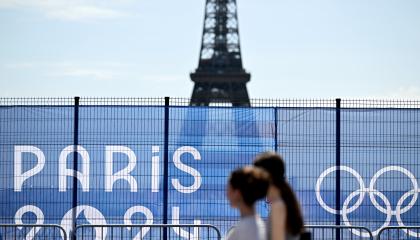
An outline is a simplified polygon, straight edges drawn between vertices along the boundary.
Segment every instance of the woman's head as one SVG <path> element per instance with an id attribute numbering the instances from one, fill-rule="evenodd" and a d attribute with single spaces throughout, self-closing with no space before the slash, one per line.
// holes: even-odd
<path id="1" fill-rule="evenodd" d="M 259 167 L 263 169 L 269 173 L 271 181 L 271 185 L 270 188 L 275 188 L 278 194 L 280 195 L 276 197 L 281 197 L 285 204 L 287 209 L 287 221 L 286 225 L 288 232 L 295 235 L 300 233 L 303 229 L 303 218 L 301 213 L 300 206 L 294 193 L 292 189 L 286 180 L 285 173 L 285 162 L 281 156 L 274 152 L 264 152 L 256 157 L 254 161 L 254 166 Z"/>
<path id="2" fill-rule="evenodd" d="M 281 156 L 274 152 L 264 152 L 256 157 L 254 161 L 254 166 L 259 167 L 263 169 L 269 173 L 271 180 L 273 185 L 279 188 L 285 181 L 285 164 L 283 159 Z"/>
<path id="3" fill-rule="evenodd" d="M 269 186 L 269 174 L 262 169 L 250 166 L 245 166 L 247 167 L 240 168 L 232 172 L 229 179 L 228 185 L 228 189 L 227 194 L 230 202 L 233 207 L 239 207 L 239 204 L 243 203 L 247 206 L 253 206 L 255 202 L 259 199 L 263 198 L 266 194 Z"/>

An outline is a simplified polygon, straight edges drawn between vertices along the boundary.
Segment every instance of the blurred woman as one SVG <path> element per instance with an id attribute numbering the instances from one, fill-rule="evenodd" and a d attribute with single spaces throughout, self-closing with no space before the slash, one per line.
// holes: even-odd
<path id="1" fill-rule="evenodd" d="M 237 209 L 240 211 L 241 219 L 237 226 L 235 227 L 228 233 L 227 240 L 267 240 L 267 234 L 264 223 L 260 216 L 256 213 L 255 206 L 255 202 L 259 199 L 264 198 L 267 193 L 269 182 L 269 177 L 268 173 L 261 169 L 250 166 L 249 166 L 235 170 L 231 174 L 228 183 L 227 192 L 227 196 L 232 207 Z"/>
<path id="2" fill-rule="evenodd" d="M 254 162 L 254 166 L 262 168 L 269 173 L 271 181 L 267 194 L 267 199 L 271 204 L 271 210 L 269 219 L 267 224 L 268 238 L 270 240 L 295 240 L 300 239 L 300 236 L 304 229 L 304 223 L 299 204 L 295 195 L 292 189 L 285 178 L 285 164 L 281 156 L 273 152 L 266 152 L 257 156 Z"/>

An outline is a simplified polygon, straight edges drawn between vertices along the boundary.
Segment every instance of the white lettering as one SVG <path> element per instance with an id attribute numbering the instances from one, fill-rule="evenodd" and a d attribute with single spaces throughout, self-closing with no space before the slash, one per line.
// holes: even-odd
<path id="1" fill-rule="evenodd" d="M 172 185 L 173 185 L 175 189 L 182 193 L 192 193 L 196 191 L 200 188 L 202 179 L 201 178 L 201 174 L 195 169 L 182 163 L 181 158 L 182 154 L 187 153 L 191 154 L 195 160 L 201 160 L 201 156 L 198 150 L 193 147 L 188 146 L 184 146 L 179 148 L 174 152 L 173 159 L 173 161 L 176 167 L 180 170 L 193 176 L 194 177 L 194 181 L 193 185 L 189 186 L 184 186 L 180 183 L 179 179 L 172 179 Z"/>
<path id="2" fill-rule="evenodd" d="M 147 208 L 142 206 L 133 206 L 127 210 L 124 216 L 124 224 L 129 225 L 133 225 L 131 218 L 136 213 L 141 213 L 145 215 L 146 216 L 146 220 L 144 224 L 149 225 L 153 224 L 153 215 L 151 211 Z M 138 234 L 132 239 L 135 240 L 143 239 L 145 235 L 149 232 L 150 228 L 151 227 L 143 227 L 145 228 L 140 228 L 140 230 Z M 131 231 L 131 227 L 127 227 L 128 230 Z"/>
<path id="3" fill-rule="evenodd" d="M 137 192 L 137 182 L 134 177 L 130 175 L 131 171 L 135 168 L 136 164 L 136 156 L 133 151 L 129 148 L 124 146 L 106 146 L 105 174 L 105 192 L 111 192 L 114 182 L 118 180 L 125 180 L 129 183 L 131 192 Z M 124 154 L 128 156 L 129 163 L 126 168 L 119 171 L 114 174 L 113 171 L 113 157 L 114 153 L 120 153 Z"/>
<path id="4" fill-rule="evenodd" d="M 160 159 L 159 156 L 152 156 L 152 175 L 151 173 L 152 178 L 151 185 L 152 192 L 159 192 L 160 174 L 159 167 L 159 163 Z M 159 153 L 159 146 L 152 146 L 152 154 Z"/>
<path id="5" fill-rule="evenodd" d="M 41 209 L 33 205 L 28 205 L 21 207 L 15 214 L 15 223 L 19 225 L 23 223 L 22 218 L 24 214 L 30 212 L 36 215 L 36 222 L 35 224 L 39 225 L 44 223 L 44 215 Z M 33 227 L 25 236 L 25 240 L 30 240 L 34 239 L 37 232 L 42 228 L 38 227 Z M 21 228 L 23 227 L 18 227 L 19 230 L 23 229 Z"/>
<path id="6" fill-rule="evenodd" d="M 45 156 L 43 152 L 38 148 L 33 146 L 15 146 L 14 149 L 14 191 L 20 192 L 22 188 L 23 183 L 29 178 L 37 174 L 44 168 L 45 162 Z M 22 154 L 25 153 L 31 153 L 37 156 L 37 163 L 34 168 L 31 169 L 23 173 L 22 172 Z"/>
<path id="7" fill-rule="evenodd" d="M 193 233 L 192 234 L 187 231 L 186 231 L 180 227 L 173 227 L 173 229 L 177 235 L 183 237 L 181 238 L 197 240 L 199 239 L 199 229 L 198 227 L 194 227 L 193 229 Z M 179 221 L 180 217 L 180 211 L 179 207 L 173 207 L 172 210 L 172 224 L 177 225 L 181 224 L 180 223 Z M 194 220 L 194 225 L 200 225 L 202 221 L 198 220 Z"/>
<path id="8" fill-rule="evenodd" d="M 72 177 L 76 177 L 80 182 L 82 186 L 82 192 L 89 192 L 89 164 L 90 160 L 89 155 L 86 149 L 79 145 L 77 146 L 70 145 L 62 150 L 59 157 L 59 191 L 61 192 L 66 191 L 67 181 L 66 181 L 68 176 Z M 67 169 L 67 159 L 68 155 L 75 152 L 78 153 L 82 158 L 82 171 L 76 171 L 72 169 Z"/>
<path id="9" fill-rule="evenodd" d="M 75 211 L 76 219 L 83 213 L 86 220 L 90 225 L 106 225 L 107 223 L 105 218 L 101 212 L 97 209 L 91 206 L 87 205 L 80 205 L 71 209 L 64 215 L 62 220 L 60 224 L 63 228 L 68 236 L 72 236 L 72 231 L 75 231 L 72 228 L 73 215 L 73 211 Z M 93 235 L 95 240 L 101 240 L 106 239 L 107 233 L 107 228 L 95 227 L 95 234 Z M 61 232 L 63 240 L 65 238 Z"/>

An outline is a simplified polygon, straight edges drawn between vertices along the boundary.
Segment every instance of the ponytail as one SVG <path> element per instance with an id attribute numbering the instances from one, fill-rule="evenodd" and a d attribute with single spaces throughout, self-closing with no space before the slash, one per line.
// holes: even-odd
<path id="1" fill-rule="evenodd" d="M 279 189 L 281 193 L 281 197 L 285 203 L 287 211 L 286 218 L 286 226 L 287 232 L 293 235 L 297 235 L 301 233 L 304 227 L 304 223 L 303 218 L 301 212 L 300 205 L 294 192 L 285 177 L 285 165 L 283 160 L 281 156 L 276 153 L 272 152 L 267 152 L 257 156 L 254 162 L 254 165 L 262 168 L 268 172 L 271 178 L 271 184 L 272 184 Z"/>
<path id="2" fill-rule="evenodd" d="M 283 181 L 278 187 L 280 189 L 282 198 L 285 203 L 287 211 L 287 215 L 286 216 L 287 220 L 286 224 L 287 232 L 291 233 L 293 235 L 297 235 L 301 233 L 303 229 L 304 225 L 303 218 L 301 214 L 301 209 L 295 194 L 291 187 L 287 181 Z"/>

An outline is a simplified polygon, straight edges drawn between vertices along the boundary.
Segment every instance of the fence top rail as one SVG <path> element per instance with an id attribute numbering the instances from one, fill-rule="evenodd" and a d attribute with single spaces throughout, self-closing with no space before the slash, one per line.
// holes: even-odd
<path id="1" fill-rule="evenodd" d="M 1 224 L 0 222 L 0 227 L 56 227 L 64 230 L 60 225 L 54 224 Z"/>
<path id="2" fill-rule="evenodd" d="M 303 227 L 308 228 L 330 228 L 347 229 L 353 229 L 351 228 L 363 229 L 370 230 L 366 227 L 362 226 L 355 226 L 339 225 L 306 225 Z"/>
<path id="3" fill-rule="evenodd" d="M 381 230 L 394 229 L 420 229 L 420 225 L 418 226 L 389 226 L 381 228 Z"/>
<path id="4" fill-rule="evenodd" d="M 95 227 L 206 227 L 218 229 L 214 225 L 208 224 L 85 224 L 83 225 L 79 225 L 75 228 Z"/>
<path id="5" fill-rule="evenodd" d="M 81 106 L 97 105 L 114 106 L 165 106 L 165 97 L 142 97 L 80 97 L 78 99 Z M 420 108 L 420 99 L 340 99 L 341 107 L 344 108 Z M 335 107 L 338 99 L 251 99 L 250 102 L 252 107 Z M 76 97 L 24 97 L 20 98 L 0 97 L 0 106 L 66 106 L 73 105 Z M 190 98 L 175 98 L 169 98 L 169 106 L 190 106 Z M 210 106 L 219 107 L 228 107 L 232 105 L 232 103 L 219 102 L 210 103 Z"/>

